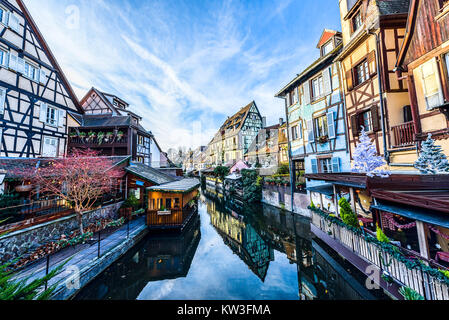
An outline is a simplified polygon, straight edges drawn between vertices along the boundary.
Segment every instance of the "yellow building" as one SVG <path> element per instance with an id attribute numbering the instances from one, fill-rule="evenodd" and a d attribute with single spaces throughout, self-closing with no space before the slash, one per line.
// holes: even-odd
<path id="1" fill-rule="evenodd" d="M 409 5 L 409 0 L 374 1 L 364 0 L 340 0 L 340 7 L 343 41 L 343 50 L 337 58 L 341 62 L 345 87 L 345 98 L 348 120 L 350 149 L 352 157 L 362 126 L 364 127 L 375 144 L 380 155 L 384 155 L 390 170 L 415 171 L 413 164 L 417 157 L 417 149 L 412 136 L 413 126 L 406 80 L 397 78 L 394 71 L 398 52 L 403 41 Z"/>
<path id="2" fill-rule="evenodd" d="M 407 79 L 410 88 L 409 93 L 414 126 L 415 140 L 420 141 L 425 140 L 430 132 L 437 145 L 441 146 L 446 155 L 449 156 L 449 37 L 449 5 L 448 1 L 412 0 L 410 13 L 407 24 L 407 32 L 396 65 L 399 79 Z M 418 30 L 428 30 L 425 34 Z"/>
<path id="3" fill-rule="evenodd" d="M 263 125 L 262 117 L 254 101 L 252 102 L 227 119 L 215 135 L 209 144 L 207 150 L 208 164 L 213 166 L 229 164 L 233 164 L 239 160 L 243 160 L 244 155 L 248 150 L 253 140 L 257 135 L 260 129 L 262 129 Z"/>

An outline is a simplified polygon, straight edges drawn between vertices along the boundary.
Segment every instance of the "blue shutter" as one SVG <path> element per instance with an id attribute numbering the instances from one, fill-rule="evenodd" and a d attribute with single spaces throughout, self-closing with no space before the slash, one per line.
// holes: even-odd
<path id="1" fill-rule="evenodd" d="M 332 111 L 327 113 L 327 119 L 328 131 L 328 135 L 329 139 L 335 139 L 336 137 L 336 129 L 335 123 L 334 112 Z"/>
<path id="2" fill-rule="evenodd" d="M 337 173 L 341 172 L 340 158 L 338 157 L 334 157 L 331 159 L 332 165 L 332 171 L 333 173 Z"/>
<path id="3" fill-rule="evenodd" d="M 318 173 L 318 160 L 316 159 L 311 159 L 312 173 Z"/>

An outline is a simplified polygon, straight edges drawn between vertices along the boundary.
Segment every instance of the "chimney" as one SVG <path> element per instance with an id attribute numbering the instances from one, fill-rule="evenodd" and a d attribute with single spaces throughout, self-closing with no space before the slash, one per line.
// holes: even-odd
<path id="1" fill-rule="evenodd" d="M 283 118 L 279 118 L 279 124 L 282 125 L 283 125 L 284 121 Z"/>
<path id="2" fill-rule="evenodd" d="M 262 117 L 262 128 L 265 128 L 266 126 L 266 116 Z"/>

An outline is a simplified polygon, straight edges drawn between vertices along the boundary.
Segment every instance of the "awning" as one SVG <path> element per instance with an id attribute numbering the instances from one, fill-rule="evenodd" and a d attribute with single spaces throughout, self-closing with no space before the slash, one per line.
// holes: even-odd
<path id="1" fill-rule="evenodd" d="M 375 209 L 392 213 L 414 220 L 416 220 L 442 227 L 449 228 L 449 215 L 440 213 L 435 211 L 418 208 L 410 206 L 388 203 L 390 202 L 378 201 L 377 200 L 377 204 L 371 206 L 371 209 Z"/>
<path id="2" fill-rule="evenodd" d="M 324 185 L 315 186 L 311 187 L 307 187 L 306 190 L 313 192 L 320 193 L 327 196 L 333 196 L 334 193 L 332 184 L 326 184 Z"/>

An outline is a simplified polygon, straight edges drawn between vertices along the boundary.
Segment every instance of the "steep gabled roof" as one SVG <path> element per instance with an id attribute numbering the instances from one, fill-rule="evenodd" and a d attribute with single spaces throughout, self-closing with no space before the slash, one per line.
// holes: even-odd
<path id="1" fill-rule="evenodd" d="M 402 67 L 403 62 L 405 58 L 411 41 L 415 30 L 415 26 L 419 5 L 419 0 L 411 0 L 411 2 L 409 10 L 409 14 L 407 22 L 406 29 L 404 37 L 399 53 L 397 57 L 397 61 L 395 65 L 396 69 Z"/>
<path id="2" fill-rule="evenodd" d="M 92 94 L 92 93 L 96 93 L 99 98 L 100 96 L 100 98 L 109 109 L 111 109 L 111 113 L 115 113 L 114 112 L 120 115 L 121 115 L 120 111 L 103 95 L 103 93 L 94 87 L 92 87 L 85 95 L 81 100 L 80 103 L 81 107 L 86 101 Z"/>
<path id="3" fill-rule="evenodd" d="M 377 0 L 376 2 L 379 9 L 380 16 L 381 15 L 387 15 L 396 14 L 407 13 L 409 9 L 410 4 L 410 0 Z"/>
<path id="4" fill-rule="evenodd" d="M 43 36 L 36 24 L 30 13 L 25 5 L 22 0 L 16 0 L 25 17 L 30 25 L 31 28 L 37 37 L 48 57 L 54 68 L 57 70 L 63 84 L 74 104 L 80 113 L 84 113 L 84 112 L 74 91 L 57 61 L 55 57 Z"/>
<path id="5" fill-rule="evenodd" d="M 318 50 L 320 48 L 329 40 L 334 36 L 340 34 L 341 36 L 341 32 L 333 30 L 328 29 L 324 29 L 324 30 L 318 42 L 317 46 Z"/>

